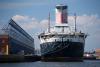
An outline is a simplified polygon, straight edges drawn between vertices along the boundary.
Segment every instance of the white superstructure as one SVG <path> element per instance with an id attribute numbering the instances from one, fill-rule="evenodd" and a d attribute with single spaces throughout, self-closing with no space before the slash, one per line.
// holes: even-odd
<path id="1" fill-rule="evenodd" d="M 41 42 L 40 40 L 41 45 L 43 43 L 49 42 L 62 41 L 62 40 L 65 41 L 78 42 L 84 43 L 85 42 L 85 38 L 86 38 L 85 34 L 80 32 L 74 31 L 72 31 L 72 30 L 68 24 L 67 16 L 68 17 L 67 15 L 69 14 L 66 12 L 68 7 L 64 5 L 57 5 L 55 10 L 56 12 L 56 23 L 53 29 L 52 27 L 49 31 L 50 32 L 45 32 L 40 35 L 42 36 L 43 34 L 43 37 L 40 37 Z"/>

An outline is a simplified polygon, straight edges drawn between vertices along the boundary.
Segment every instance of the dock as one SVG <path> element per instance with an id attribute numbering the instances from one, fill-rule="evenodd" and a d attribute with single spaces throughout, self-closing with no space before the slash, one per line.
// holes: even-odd
<path id="1" fill-rule="evenodd" d="M 34 55 L 28 56 L 30 55 L 0 55 L 0 63 L 8 63 L 21 62 L 31 62 L 40 61 L 41 57 L 40 59 L 40 56 Z"/>

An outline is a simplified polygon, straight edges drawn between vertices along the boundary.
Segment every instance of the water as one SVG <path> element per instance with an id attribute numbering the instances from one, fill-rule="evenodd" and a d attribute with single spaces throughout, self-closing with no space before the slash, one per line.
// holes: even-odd
<path id="1" fill-rule="evenodd" d="M 43 62 L 39 61 L 35 62 L 31 62 L 17 63 L 0 63 L 0 67 L 100 67 L 100 61 L 97 61 L 93 60 L 91 61 L 77 62 Z"/>

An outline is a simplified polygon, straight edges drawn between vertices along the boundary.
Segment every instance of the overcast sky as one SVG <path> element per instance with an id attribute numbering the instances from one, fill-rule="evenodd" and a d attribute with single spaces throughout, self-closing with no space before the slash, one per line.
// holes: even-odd
<path id="1" fill-rule="evenodd" d="M 26 31 L 33 37 L 35 38 L 35 47 L 38 48 L 39 48 L 39 40 L 37 39 L 37 35 L 39 35 L 39 33 L 45 30 L 46 30 L 47 26 L 47 20 L 49 11 L 51 15 L 51 24 L 54 25 L 55 23 L 55 6 L 58 4 L 64 4 L 68 5 L 68 9 L 69 15 L 68 20 L 70 25 L 73 25 L 74 24 L 73 13 L 76 13 L 77 15 L 77 29 L 79 30 L 83 30 L 81 31 L 89 34 L 89 35 L 86 39 L 85 49 L 86 51 L 89 50 L 87 51 L 93 50 L 97 48 L 100 48 L 100 6 L 99 8 L 100 4 L 100 0 L 0 0 L 0 27 L 5 26 L 3 25 L 7 24 L 11 17 L 12 18 L 17 22 L 15 23 L 17 23 Z"/>

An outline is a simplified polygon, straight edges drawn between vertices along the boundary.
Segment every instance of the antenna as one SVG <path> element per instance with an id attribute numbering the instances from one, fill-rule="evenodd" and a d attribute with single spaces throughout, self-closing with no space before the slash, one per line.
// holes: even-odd
<path id="1" fill-rule="evenodd" d="M 75 21 L 75 32 L 77 32 L 76 24 L 76 20 L 77 18 L 76 13 L 74 13 Z"/>
<path id="2" fill-rule="evenodd" d="M 48 22 L 48 31 L 50 34 L 50 13 L 49 11 Z"/>

